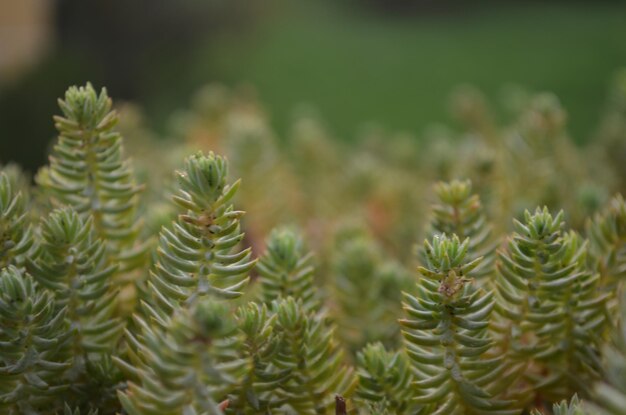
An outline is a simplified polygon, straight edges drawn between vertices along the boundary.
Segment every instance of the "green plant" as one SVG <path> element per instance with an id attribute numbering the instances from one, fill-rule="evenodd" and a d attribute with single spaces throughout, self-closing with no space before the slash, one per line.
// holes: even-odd
<path id="1" fill-rule="evenodd" d="M 133 349 L 130 361 L 134 366 L 122 363 L 136 381 L 129 382 L 128 389 L 119 393 L 121 404 L 131 415 L 140 414 L 178 414 L 182 413 L 219 414 L 221 409 L 213 397 L 219 392 L 224 393 L 232 381 L 231 373 L 239 370 L 239 365 L 233 366 L 231 360 L 236 361 L 231 350 L 231 359 L 221 356 L 220 350 L 233 345 L 230 336 L 235 327 L 225 316 L 228 308 L 219 302 L 213 302 L 206 298 L 201 298 L 190 307 L 177 309 L 172 318 L 163 324 L 152 325 L 138 318 L 137 324 L 140 328 L 136 334 L 128 333 L 127 337 Z"/>
<path id="2" fill-rule="evenodd" d="M 626 398 L 626 390 L 624 380 L 626 376 L 626 333 L 624 330 L 626 322 L 626 303 L 624 300 L 626 294 L 622 291 L 619 318 L 611 340 L 608 344 L 604 345 L 604 350 L 602 366 L 605 377 L 603 381 L 596 381 L 594 388 L 594 395 L 598 399 L 591 405 L 590 412 L 605 415 L 620 415 L 624 413 Z"/>
<path id="3" fill-rule="evenodd" d="M 553 217 L 547 209 L 537 209 L 534 214 L 526 211 L 524 223 L 515 221 L 516 231 L 509 240 L 507 249 L 499 254 L 497 281 L 498 304 L 497 311 L 501 318 L 496 321 L 501 352 L 508 354 L 511 358 L 527 365 L 525 376 L 531 378 L 536 391 L 552 397 L 566 397 L 596 376 L 598 349 L 603 337 L 607 295 L 599 290 L 599 275 L 586 268 L 586 244 L 576 232 L 563 233 L 563 212 Z M 573 382 L 580 382 L 577 388 Z"/>
<path id="4" fill-rule="evenodd" d="M 1 318 L 0 347 L 2 358 L 0 385 L 1 408 L 9 414 L 36 413 L 47 410 L 68 387 L 66 380 L 60 378 L 69 365 L 70 356 L 67 352 L 71 335 L 70 328 L 65 317 L 65 309 L 56 309 L 49 291 L 39 290 L 32 278 L 11 265 L 0 272 L 0 302 Z"/>
<path id="5" fill-rule="evenodd" d="M 250 260 L 251 250 L 236 248 L 244 237 L 240 230 L 239 220 L 243 213 L 234 209 L 230 201 L 239 187 L 239 181 L 231 185 L 226 184 L 227 164 L 224 159 L 211 153 L 207 156 L 199 153 L 186 159 L 184 171 L 178 173 L 179 191 L 172 199 L 179 206 L 179 216 L 170 228 L 164 227 L 160 232 L 156 264 L 148 279 L 147 303 L 158 311 L 160 315 L 170 315 L 183 304 L 192 302 L 198 296 L 209 295 L 221 298 L 237 298 L 248 282 L 247 274 L 255 264 L 255 260 Z"/>
<path id="6" fill-rule="evenodd" d="M 112 102 L 104 89 L 98 95 L 92 85 L 88 84 L 84 87 L 72 87 L 67 90 L 64 100 L 57 101 L 64 115 L 54 117 L 59 136 L 50 159 L 50 166 L 40 172 L 37 178 L 39 184 L 52 198 L 52 204 L 56 206 L 71 206 L 81 215 L 91 215 L 96 233 L 104 240 L 110 254 L 127 268 L 142 265 L 138 260 L 142 253 L 137 238 L 140 225 L 134 216 L 137 205 L 137 193 L 141 191 L 141 187 L 135 184 L 132 169 L 128 160 L 123 159 L 122 138 L 114 128 L 118 120 L 117 112 L 111 110 Z"/>
<path id="7" fill-rule="evenodd" d="M 588 414 L 587 410 L 583 406 L 577 395 L 574 395 L 569 402 L 565 400 L 558 404 L 554 404 L 552 410 L 552 415 L 584 415 Z M 541 415 L 541 412 L 534 410 L 531 415 Z"/>
<path id="8" fill-rule="evenodd" d="M 356 393 L 356 400 L 361 400 L 371 411 L 383 413 L 386 411 L 397 414 L 412 413 L 419 411 L 421 405 L 413 403 L 411 385 L 414 379 L 410 370 L 407 357 L 401 352 L 391 352 L 385 349 L 381 343 L 368 344 L 357 356 L 359 383 Z"/>
<path id="9" fill-rule="evenodd" d="M 4 172 L 0 172 L 0 266 L 4 267 L 11 264 L 16 265 L 22 265 L 25 257 L 33 242 L 33 237 L 31 227 L 26 225 L 28 219 L 26 209 L 26 204 L 22 192 L 16 189 L 16 183 L 12 182 L 10 176 Z"/>
<path id="10" fill-rule="evenodd" d="M 398 149 L 373 132 L 355 155 L 338 147 L 311 118 L 299 119 L 290 148 L 282 149 L 273 141 L 260 111 L 213 103 L 208 114 L 187 119 L 233 138 L 226 148 L 237 153 L 237 172 L 253 176 L 254 192 L 229 177 L 229 160 L 212 152 L 197 151 L 185 159 L 174 180 L 162 179 L 158 187 L 137 185 L 132 163 L 125 155 L 109 97 L 89 86 L 69 89 L 60 106 L 65 116 L 54 118 L 60 133 L 48 166 L 39 171 L 35 187 L 11 164 L 0 169 L 0 410 L 9 414 L 57 415 L 160 414 L 500 414 L 545 413 L 554 401 L 553 414 L 624 413 L 624 322 L 623 277 L 626 261 L 626 208 L 619 194 L 603 206 L 599 185 L 592 184 L 582 206 L 568 192 L 550 193 L 550 188 L 568 178 L 537 171 L 531 186 L 511 174 L 509 163 L 521 162 L 507 149 L 521 143 L 501 134 L 478 97 L 467 91 L 462 109 L 473 132 L 494 145 L 488 159 L 446 147 L 445 157 L 426 147 L 424 178 L 410 158 L 421 153 L 404 139 Z M 531 154 L 539 154 L 552 164 L 566 166 L 560 151 L 574 151 L 566 141 L 562 109 L 552 97 L 541 95 L 524 108 L 514 125 Z M 572 211 L 573 229 L 565 229 L 564 213 L 552 214 L 548 206 L 517 215 L 519 204 L 539 204 L 548 195 Z M 437 183 L 429 223 L 425 223 L 430 182 L 440 179 L 431 172 L 462 172 L 473 179 Z M 409 274 L 411 243 L 420 232 L 428 237 L 417 256 L 418 274 Z M 154 160 L 142 159 L 140 167 L 161 170 Z M 299 196 L 296 204 L 280 200 L 293 192 Z M 163 193 L 171 194 L 172 207 L 160 202 Z M 295 225 L 277 227 L 287 217 Z M 239 206 L 252 209 L 246 217 Z"/>
<path id="11" fill-rule="evenodd" d="M 331 286 L 336 308 L 335 313 L 341 331 L 340 335 L 354 354 L 368 343 L 382 342 L 387 346 L 395 348 L 400 344 L 400 331 L 396 321 L 400 312 L 401 290 L 406 287 L 407 272 L 397 264 L 391 261 L 385 261 L 380 246 L 369 236 L 359 234 L 346 237 L 338 242 L 332 269 L 334 280 Z"/>
<path id="12" fill-rule="evenodd" d="M 468 259 L 472 260 L 479 257 L 483 258 L 478 267 L 474 272 L 475 277 L 488 276 L 493 273 L 495 258 L 495 246 L 491 240 L 492 232 L 478 195 L 472 193 L 471 182 L 467 181 L 462 182 L 454 179 L 451 183 L 441 182 L 436 185 L 435 191 L 440 202 L 433 205 L 433 219 L 431 220 L 432 234 L 445 234 L 450 235 L 455 234 L 462 239 L 469 238 Z"/>
<path id="13" fill-rule="evenodd" d="M 273 362 L 278 369 L 287 370 L 289 374 L 280 385 L 276 392 L 296 413 L 309 414 L 321 414 L 328 413 L 335 403 L 334 394 L 342 395 L 351 394 L 356 382 L 351 370 L 343 361 L 343 354 L 333 334 L 333 327 L 326 324 L 323 315 L 307 314 L 300 302 L 296 302 L 291 296 L 276 305 L 277 321 L 276 330 L 286 339 Z"/>
<path id="14" fill-rule="evenodd" d="M 587 222 L 587 232 L 590 241 L 589 258 L 591 265 L 600 275 L 603 288 L 611 291 L 616 288 L 620 280 L 626 276 L 626 205 L 622 196 L 617 194 L 604 209 Z"/>
<path id="15" fill-rule="evenodd" d="M 270 235 L 266 243 L 266 252 L 261 258 L 257 266 L 260 276 L 262 299 L 264 303 L 270 305 L 273 301 L 290 296 L 302 301 L 302 306 L 308 311 L 318 310 L 319 302 L 315 288 L 313 276 L 314 268 L 312 264 L 312 253 L 304 250 L 302 237 L 292 230 L 288 229 L 276 229 Z"/>
<path id="16" fill-rule="evenodd" d="M 415 370 L 417 379 L 413 386 L 417 401 L 426 405 L 427 411 L 438 414 L 455 413 L 484 413 L 513 414 L 518 412 L 512 402 L 497 398 L 502 390 L 507 388 L 510 380 L 501 378 L 505 369 L 503 355 L 489 359 L 487 353 L 494 343 L 488 332 L 489 318 L 495 302 L 492 293 L 473 286 L 469 278 L 482 259 L 466 260 L 470 239 L 460 242 L 456 235 L 451 238 L 443 235 L 434 237 L 432 242 L 425 241 L 424 249 L 427 262 L 419 271 L 422 277 L 419 282 L 417 295 L 405 295 L 405 309 L 407 317 L 399 322 L 404 328 L 405 347 Z"/>
<path id="17" fill-rule="evenodd" d="M 108 264 L 104 256 L 105 249 L 101 240 L 95 238 L 91 217 L 85 222 L 70 208 L 54 210 L 41 224 L 41 244 L 40 251 L 35 260 L 28 258 L 27 263 L 28 271 L 39 284 L 53 293 L 56 308 L 65 310 L 66 317 L 75 331 L 76 341 L 73 342 L 73 354 L 76 359 L 84 358 L 86 354 L 95 352 L 106 353 L 111 351 L 119 338 L 123 325 L 114 315 L 117 292 L 111 288 L 111 278 L 118 266 Z"/>

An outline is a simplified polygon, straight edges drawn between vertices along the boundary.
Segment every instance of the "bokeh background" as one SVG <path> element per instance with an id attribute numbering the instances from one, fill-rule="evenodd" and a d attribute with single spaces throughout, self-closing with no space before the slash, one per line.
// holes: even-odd
<path id="1" fill-rule="evenodd" d="M 97 87 L 106 86 L 114 99 L 139 103 L 151 128 L 167 137 L 171 117 L 189 105 L 192 94 L 205 84 L 217 82 L 230 86 L 242 85 L 255 90 L 270 117 L 271 125 L 281 135 L 289 127 L 294 111 L 304 105 L 315 108 L 334 137 L 353 141 L 366 123 L 377 123 L 392 131 L 408 131 L 417 137 L 433 123 L 448 122 L 447 97 L 458 84 L 473 84 L 495 99 L 513 85 L 522 85 L 532 91 L 556 92 L 569 115 L 568 127 L 573 139 L 581 144 L 592 137 L 606 98 L 608 86 L 618 67 L 626 65 L 626 1 L 540 1 L 368 0 L 145 0 L 123 1 L 99 0 L 0 0 L 0 162 L 16 161 L 32 172 L 44 163 L 49 143 L 55 134 L 50 115 L 57 113 L 56 100 L 68 86 L 90 81 Z"/>

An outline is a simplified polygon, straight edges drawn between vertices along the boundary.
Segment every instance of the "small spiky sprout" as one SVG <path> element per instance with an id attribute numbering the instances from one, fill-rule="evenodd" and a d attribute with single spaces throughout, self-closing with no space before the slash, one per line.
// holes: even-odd
<path id="1" fill-rule="evenodd" d="M 604 376 L 602 380 L 596 381 L 592 389 L 593 404 L 590 405 L 590 414 L 605 415 L 624 415 L 626 406 L 626 367 L 626 292 L 621 292 L 616 325 L 611 342 L 604 345 L 602 363 Z"/>
<path id="2" fill-rule="evenodd" d="M 410 370 L 408 360 L 402 352 L 388 352 L 381 343 L 368 344 L 368 345 L 357 354 L 357 371 L 359 378 L 359 383 L 356 393 L 358 401 L 379 411 L 385 411 L 396 414 L 412 414 L 418 412 L 422 409 L 420 405 L 415 405 L 412 401 L 411 384 L 414 380 Z"/>
<path id="3" fill-rule="evenodd" d="M 39 184 L 51 193 L 53 206 L 72 206 L 85 220 L 88 215 L 92 215 L 96 234 L 105 241 L 109 253 L 122 264 L 122 271 L 140 267 L 143 263 L 145 250 L 143 245 L 137 243 L 140 224 L 135 217 L 138 201 L 137 194 L 141 191 L 141 187 L 135 184 L 131 165 L 123 156 L 122 137 L 114 128 L 118 121 L 117 113 L 112 110 L 112 102 L 104 88 L 98 94 L 91 84 L 87 83 L 84 87 L 70 87 L 65 94 L 65 99 L 57 101 L 64 116 L 55 116 L 55 125 L 59 133 L 58 140 L 50 157 L 50 166 L 40 172 L 37 178 Z"/>
<path id="4" fill-rule="evenodd" d="M 606 304 L 608 295 L 601 292 L 599 274 L 588 271 L 586 258 L 587 244 L 576 232 L 563 233 L 562 212 L 553 217 L 546 208 L 536 210 L 533 215 L 526 211 L 524 223 L 515 222 L 516 231 L 509 240 L 507 250 L 499 254 L 497 287 L 498 313 L 501 318 L 495 321 L 494 327 L 498 334 L 500 352 L 509 354 L 509 360 L 527 363 L 526 377 L 536 392 L 555 400 L 566 398 L 597 376 L 599 347 L 606 324 Z"/>
<path id="5" fill-rule="evenodd" d="M 207 295 L 222 298 L 235 298 L 242 295 L 242 291 L 249 281 L 247 274 L 257 261 L 251 259 L 251 250 L 237 248 L 244 236 L 240 229 L 240 218 L 245 212 L 234 210 L 231 201 L 239 186 L 239 180 L 231 185 L 227 184 L 226 178 L 228 169 L 226 160 L 211 153 L 207 155 L 199 153 L 186 159 L 184 171 L 178 172 L 179 190 L 173 200 L 181 208 L 181 212 L 175 222 L 169 227 L 164 227 L 159 234 L 158 259 L 148 281 L 149 296 L 145 301 L 163 315 L 170 315 L 183 304 L 193 301 L 196 297 Z"/>
<path id="6" fill-rule="evenodd" d="M 69 387 L 69 382 L 64 376 L 70 365 L 69 344 L 71 340 L 71 331 L 65 316 L 66 308 L 56 308 L 52 293 L 42 288 L 28 275 L 11 265 L 0 271 L 0 408 L 4 414 L 12 415 L 36 413 L 52 410 L 58 406 L 58 400 Z"/>
<path id="7" fill-rule="evenodd" d="M 10 265 L 23 266 L 24 259 L 32 245 L 33 241 L 33 237 L 31 227 L 28 220 L 24 195 L 16 189 L 8 174 L 0 170 L 0 268 Z"/>
<path id="8" fill-rule="evenodd" d="M 343 353 L 334 337 L 334 329 L 326 323 L 323 316 L 307 313 L 301 302 L 289 297 L 274 305 L 277 316 L 276 332 L 285 338 L 272 362 L 278 369 L 288 371 L 289 375 L 278 386 L 277 395 L 284 400 L 287 407 L 299 414 L 325 414 L 335 405 L 334 396 L 339 395 L 346 397 L 351 395 L 356 385 L 356 379 L 352 370 L 343 363 Z"/>
<path id="9" fill-rule="evenodd" d="M 66 308 L 66 317 L 75 330 L 74 354 L 76 359 L 85 358 L 87 353 L 110 353 L 121 334 L 123 327 L 122 321 L 114 317 L 117 293 L 113 288 L 111 278 L 117 269 L 116 265 L 109 265 L 105 255 L 105 247 L 102 241 L 95 237 L 92 219 L 83 220 L 72 208 L 54 210 L 41 224 L 42 243 L 37 258 L 27 260 L 27 268 L 39 284 L 53 293 L 56 308 Z"/>
<path id="10" fill-rule="evenodd" d="M 492 239 L 492 229 L 487 219 L 478 194 L 472 194 L 472 186 L 470 181 L 462 181 L 454 180 L 450 182 L 440 182 L 434 187 L 439 201 L 432 206 L 433 216 L 431 223 L 431 234 L 445 234 L 450 235 L 455 234 L 462 240 L 469 237 L 470 243 L 468 250 L 468 260 L 470 261 L 479 257 L 483 257 L 481 263 L 474 271 L 473 275 L 477 278 L 491 276 L 494 270 L 495 256 L 495 245 Z"/>
<path id="11" fill-rule="evenodd" d="M 308 311 L 313 311 L 319 309 L 319 301 L 314 284 L 313 276 L 314 270 L 312 253 L 305 250 L 302 238 L 296 231 L 288 228 L 281 228 L 273 230 L 266 243 L 266 252 L 261 258 L 257 266 L 260 277 L 262 302 L 269 305 L 274 301 L 290 296 L 302 301 L 303 307 Z"/>
<path id="12" fill-rule="evenodd" d="M 283 405 L 284 400 L 278 397 L 276 393 L 277 386 L 289 376 L 290 371 L 278 369 L 271 363 L 279 350 L 283 337 L 275 332 L 276 314 L 268 310 L 267 306 L 250 303 L 239 308 L 236 314 L 236 321 L 242 340 L 237 354 L 245 365 L 242 375 L 238 378 L 237 383 L 228 397 L 228 413 L 243 414 L 258 414 L 264 411 L 274 410 Z"/>
<path id="13" fill-rule="evenodd" d="M 600 274 L 603 289 L 610 293 L 614 292 L 620 281 L 626 278 L 626 203 L 621 195 L 616 195 L 604 209 L 587 222 L 587 234 L 590 242 L 589 257 L 590 266 Z"/>
<path id="14" fill-rule="evenodd" d="M 164 326 L 152 325 L 136 316 L 136 323 L 139 328 L 137 333 L 126 332 L 131 348 L 131 365 L 117 358 L 117 363 L 127 372 L 132 380 L 125 391 L 119 391 L 119 398 L 124 409 L 131 415 L 175 415 L 180 414 L 217 415 L 223 413 L 219 404 L 225 398 L 243 366 L 234 353 L 236 348 L 235 326 L 232 320 L 228 318 L 229 311 L 226 305 L 210 298 L 204 297 L 195 302 L 191 307 L 178 309 Z"/>
<path id="15" fill-rule="evenodd" d="M 583 402 L 579 399 L 577 395 L 574 395 L 569 402 L 566 400 L 564 400 L 559 403 L 555 403 L 552 408 L 552 415 L 591 415 L 587 408 L 584 407 Z M 539 410 L 533 410 L 531 415 L 543 415 Z"/>
<path id="16" fill-rule="evenodd" d="M 493 293 L 474 286 L 471 282 L 471 272 L 479 265 L 481 257 L 469 262 L 465 259 L 470 245 L 469 239 L 460 242 L 456 235 L 449 237 L 442 235 L 433 238 L 432 242 L 424 241 L 426 264 L 419 267 L 420 278 L 417 289 L 417 295 L 406 294 L 404 307 L 407 317 L 399 321 L 404 329 L 405 348 L 411 360 L 416 379 L 413 385 L 415 401 L 424 405 L 426 413 L 443 414 L 457 413 L 514 414 L 520 413 L 510 401 L 499 399 L 498 395 L 510 385 L 503 361 L 504 356 L 488 357 L 488 352 L 494 343 L 488 331 L 489 317 L 494 305 Z"/>
<path id="17" fill-rule="evenodd" d="M 562 229 L 564 224 L 562 211 L 553 217 L 546 207 L 542 210 L 538 208 L 533 215 L 527 210 L 524 216 L 525 222 L 514 221 L 516 231 L 509 240 L 507 250 L 499 253 L 498 276 L 496 283 L 498 298 L 498 311 L 508 322 L 509 332 L 505 335 L 511 337 L 513 350 L 522 354 L 524 350 L 537 350 L 534 344 L 528 344 L 523 333 L 531 332 L 541 328 L 541 322 L 524 324 L 530 315 L 554 311 L 554 304 L 542 304 L 540 300 L 542 293 L 551 288 L 552 279 L 557 282 L 571 271 L 571 267 L 562 272 L 560 258 L 563 251 Z"/>

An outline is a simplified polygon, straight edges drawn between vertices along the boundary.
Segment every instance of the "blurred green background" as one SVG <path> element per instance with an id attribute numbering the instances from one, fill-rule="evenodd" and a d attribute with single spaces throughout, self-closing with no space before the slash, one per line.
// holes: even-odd
<path id="1" fill-rule="evenodd" d="M 315 107 L 333 133 L 345 140 L 354 140 L 362 124 L 373 121 L 390 130 L 410 131 L 418 136 L 432 122 L 448 122 L 446 98 L 457 85 L 469 83 L 478 87 L 495 100 L 506 85 L 521 85 L 533 91 L 555 91 L 569 113 L 569 126 L 574 139 L 581 143 L 591 137 L 605 100 L 608 85 L 615 71 L 626 64 L 626 3 L 622 1 L 478 2 L 407 0 L 283 0 L 211 0 L 61 1 L 23 1 L 46 11 L 29 27 L 43 31 L 36 55 L 21 65 L 12 65 L 11 59 L 0 60 L 8 69 L 0 70 L 0 162 L 17 161 L 32 171 L 44 162 L 48 143 L 55 134 L 50 116 L 57 113 L 56 98 L 62 95 L 67 86 L 91 81 L 96 86 L 107 86 L 113 99 L 135 101 L 145 109 L 149 126 L 167 136 L 169 118 L 177 109 L 187 107 L 194 92 L 205 83 L 244 84 L 254 87 L 270 115 L 274 127 L 282 136 L 288 129 L 294 109 L 303 103 Z M 13 19 L 10 2 L 1 3 L 0 51 L 21 47 L 16 33 L 24 33 L 24 9 Z"/>

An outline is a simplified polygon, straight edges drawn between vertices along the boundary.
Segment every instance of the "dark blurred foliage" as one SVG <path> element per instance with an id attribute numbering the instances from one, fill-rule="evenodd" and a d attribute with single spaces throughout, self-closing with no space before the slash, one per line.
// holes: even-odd
<path id="1" fill-rule="evenodd" d="M 151 128 L 165 134 L 170 114 L 187 106 L 192 96 L 204 83 L 217 82 L 230 86 L 247 82 L 257 89 L 270 114 L 271 123 L 283 136 L 289 130 L 297 104 L 312 103 L 342 140 L 351 140 L 362 122 L 374 121 L 390 129 L 418 133 L 432 122 L 445 122 L 445 96 L 460 83 L 473 83 L 493 98 L 506 83 L 518 83 L 531 90 L 556 92 L 569 112 L 574 139 L 582 143 L 596 125 L 607 86 L 605 80 L 626 62 L 626 50 L 623 46 L 626 10 L 618 0 L 590 2 L 543 1 L 379 0 L 120 0 L 56 0 L 53 45 L 40 62 L 11 83 L 0 84 L 0 164 L 15 160 L 32 172 L 45 162 L 48 146 L 55 133 L 50 117 L 58 112 L 55 101 L 69 85 L 80 85 L 90 80 L 96 87 L 106 86 L 118 103 L 128 99 L 137 102 L 144 110 Z"/>
<path id="2" fill-rule="evenodd" d="M 408 15 L 440 13 L 464 13 L 473 10 L 496 5 L 502 5 L 503 2 L 488 0 L 475 1 L 455 0 L 348 0 L 352 5 L 360 7 L 364 5 L 377 13 L 386 13 L 390 15 Z M 573 0 L 507 0 L 506 4 L 513 5 L 514 3 L 525 5 L 533 4 L 538 5 L 552 3 L 573 3 Z M 624 0 L 598 0 L 594 3 L 618 3 Z M 578 0 L 577 3 L 584 3 L 586 0 Z"/>
<path id="3" fill-rule="evenodd" d="M 57 21 L 59 41 L 63 49 L 68 49 L 82 56 L 95 66 L 103 68 L 100 81 L 111 88 L 115 94 L 123 98 L 141 98 L 150 93 L 156 85 L 163 85 L 161 81 L 170 78 L 173 82 L 180 73 L 180 63 L 208 39 L 215 39 L 224 31 L 242 31 L 250 27 L 259 12 L 254 6 L 256 2 L 217 0 L 185 0 L 181 1 L 161 0 L 138 0 L 130 2 L 103 0 L 89 1 L 70 0 L 59 2 Z"/>
<path id="4" fill-rule="evenodd" d="M 149 0 L 123 1 L 95 0 L 86 2 L 78 0 L 59 0 L 56 5 L 54 19 L 55 45 L 40 63 L 11 84 L 0 86 L 0 162 L 17 161 L 33 173 L 44 162 L 48 144 L 54 135 L 54 128 L 50 118 L 57 112 L 56 97 L 62 96 L 68 85 L 81 84 L 89 81 L 98 86 L 106 85 L 111 95 L 121 100 L 136 100 L 143 103 L 150 102 L 155 96 L 165 94 L 183 94 L 187 96 L 200 85 L 186 85 L 181 70 L 198 47 L 211 48 L 211 42 L 227 31 L 241 32 L 252 28 L 255 20 L 261 15 L 254 1 L 234 0 Z"/>
<path id="5" fill-rule="evenodd" d="M 410 13 L 410 14 L 441 13 L 453 13 L 460 12 L 484 6 L 489 2 L 484 1 L 480 2 L 470 2 L 459 0 L 351 0 L 354 6 L 365 6 L 378 13 L 386 13 L 394 15 Z"/>

